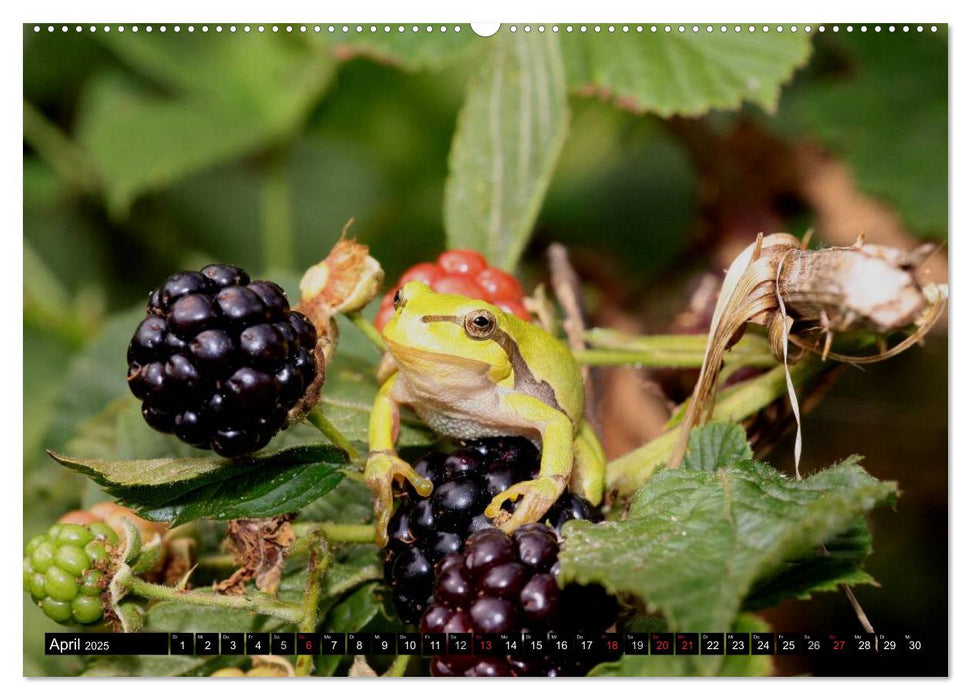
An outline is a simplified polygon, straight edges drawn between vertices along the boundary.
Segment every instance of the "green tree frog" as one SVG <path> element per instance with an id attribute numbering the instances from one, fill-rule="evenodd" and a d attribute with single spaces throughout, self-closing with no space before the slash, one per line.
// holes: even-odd
<path id="1" fill-rule="evenodd" d="M 381 332 L 397 368 L 379 389 L 369 422 L 369 454 L 364 478 L 374 494 L 378 543 L 384 545 L 393 505 L 392 485 L 407 480 L 421 496 L 429 496 L 434 486 L 397 455 L 394 448 L 399 428 L 399 405 L 409 405 L 427 425 L 440 434 L 459 439 L 511 435 L 528 437 L 542 449 L 539 477 L 515 485 L 494 497 L 484 514 L 507 533 L 542 517 L 567 487 L 597 505 L 604 494 L 605 455 L 593 428 L 584 419 L 584 386 L 579 368 L 568 347 L 540 328 L 481 300 L 436 292 L 420 281 L 405 283 L 394 298 L 394 314 Z M 504 502 L 522 500 L 512 516 L 502 509 Z"/>

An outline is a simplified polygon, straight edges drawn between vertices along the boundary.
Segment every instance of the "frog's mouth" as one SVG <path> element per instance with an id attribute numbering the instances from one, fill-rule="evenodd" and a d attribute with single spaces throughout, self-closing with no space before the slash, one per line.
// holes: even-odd
<path id="1" fill-rule="evenodd" d="M 453 374 L 455 369 L 459 368 L 464 372 L 479 376 L 488 374 L 490 367 L 488 363 L 471 358 L 422 348 L 418 349 L 397 343 L 385 337 L 387 344 L 398 365 L 406 368 L 410 372 L 429 373 L 430 376 L 439 376 L 444 373 Z"/>

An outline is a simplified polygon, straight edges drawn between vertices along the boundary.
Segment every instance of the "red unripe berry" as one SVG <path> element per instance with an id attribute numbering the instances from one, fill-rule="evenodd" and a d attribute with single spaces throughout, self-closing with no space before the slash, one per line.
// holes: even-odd
<path id="1" fill-rule="evenodd" d="M 443 270 L 439 267 L 432 263 L 419 263 L 409 269 L 403 274 L 395 288 L 392 291 L 392 297 L 394 291 L 409 282 L 414 281 L 420 281 L 432 287 L 435 282 L 443 276 Z"/>
<path id="2" fill-rule="evenodd" d="M 500 301 L 520 301 L 523 296 L 522 287 L 516 279 L 507 273 L 497 268 L 487 268 L 480 271 L 475 277 L 475 281 L 485 292 L 493 303 Z"/>
<path id="3" fill-rule="evenodd" d="M 449 250 L 442 253 L 438 259 L 438 265 L 445 273 L 464 275 L 473 277 L 482 270 L 488 267 L 488 263 L 482 255 L 475 250 Z"/>
<path id="4" fill-rule="evenodd" d="M 482 299 L 486 296 L 483 291 L 477 284 L 467 277 L 452 275 L 446 275 L 441 278 L 432 285 L 432 289 L 437 292 L 445 294 L 452 294 L 465 296 L 474 299 Z"/>

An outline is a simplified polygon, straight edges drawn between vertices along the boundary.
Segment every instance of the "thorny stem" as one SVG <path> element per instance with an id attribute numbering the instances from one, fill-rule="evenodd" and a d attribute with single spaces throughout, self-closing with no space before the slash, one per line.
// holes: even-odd
<path id="1" fill-rule="evenodd" d="M 162 585 L 154 584 L 132 576 L 127 583 L 130 591 L 139 596 L 153 600 L 179 602 L 187 604 L 247 611 L 278 618 L 292 624 L 299 624 L 304 618 L 304 610 L 297 606 L 270 598 L 223 595 L 210 592 L 196 591 L 182 591 Z"/>
<path id="2" fill-rule="evenodd" d="M 316 629 L 318 622 L 317 615 L 320 602 L 322 587 L 322 580 L 333 559 L 332 553 L 327 541 L 319 537 L 315 537 L 310 549 L 309 579 L 302 606 L 303 617 L 298 626 L 298 630 L 302 632 L 312 632 Z M 313 668 L 313 655 L 298 655 L 295 672 L 297 676 L 309 676 Z"/>
<path id="3" fill-rule="evenodd" d="M 287 557 L 301 556 L 309 551 L 313 541 L 317 536 L 322 535 L 328 542 L 360 544 L 369 544 L 373 542 L 375 537 L 375 526 L 371 524 L 364 524 L 321 522 L 300 522 L 292 524 L 298 539 L 288 548 Z M 237 566 L 234 555 L 230 554 L 212 554 L 199 557 L 198 564 L 199 569 L 214 570 L 233 568 Z"/>
<path id="4" fill-rule="evenodd" d="M 354 463 L 360 462 L 361 457 L 357 450 L 352 446 L 350 442 L 340 431 L 323 413 L 319 406 L 315 406 L 306 416 L 306 420 L 321 432 L 333 445 L 346 452 L 350 460 Z"/>
<path id="5" fill-rule="evenodd" d="M 385 343 L 380 333 L 371 322 L 366 319 L 360 311 L 353 311 L 345 314 L 348 319 L 360 330 L 377 349 L 383 353 L 386 349 Z"/>
<path id="6" fill-rule="evenodd" d="M 607 486 L 625 495 L 632 493 L 650 478 L 667 459 L 677 440 L 681 421 L 657 438 L 611 462 L 607 466 Z M 711 419 L 715 421 L 722 420 L 740 420 L 758 412 L 786 393 L 785 366 L 779 365 L 765 374 L 724 391 L 713 408 Z M 794 384 L 799 385 L 818 375 L 827 367 L 827 363 L 812 357 L 790 368 L 790 374 Z"/>

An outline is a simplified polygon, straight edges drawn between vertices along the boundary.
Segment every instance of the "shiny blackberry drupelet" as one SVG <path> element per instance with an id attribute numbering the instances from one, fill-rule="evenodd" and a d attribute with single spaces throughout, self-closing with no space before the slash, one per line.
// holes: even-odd
<path id="1" fill-rule="evenodd" d="M 603 633 L 615 622 L 618 611 L 616 602 L 601 586 L 572 584 L 561 590 L 557 584 L 559 543 L 555 531 L 543 524 L 531 523 L 518 529 L 511 537 L 495 528 L 479 530 L 468 539 L 463 553 L 450 554 L 437 563 L 433 602 L 423 615 L 420 627 L 424 633 L 478 633 L 493 634 L 529 632 L 541 635 L 553 630 L 569 635 L 581 632 L 594 637 Z M 557 654 L 530 656 L 524 652 L 502 656 L 435 656 L 431 663 L 431 674 L 449 676 L 584 676 L 594 665 L 614 657 L 592 657 Z"/>
<path id="2" fill-rule="evenodd" d="M 421 498 L 408 486 L 402 495 L 402 501 L 390 521 L 388 531 L 389 543 L 385 559 L 385 578 L 391 587 L 394 604 L 402 620 L 409 623 L 417 623 L 432 599 L 436 563 L 448 555 L 461 552 L 468 535 L 493 525 L 482 513 L 493 497 L 518 482 L 536 477 L 539 469 L 539 451 L 528 439 L 514 437 L 472 440 L 450 454 L 430 453 L 415 463 L 415 471 L 432 481 L 435 489 L 429 498 Z M 603 520 L 600 512 L 584 498 L 565 492 L 544 519 L 558 531 L 566 521 L 574 519 Z M 515 505 L 506 504 L 507 510 L 514 511 Z"/>
<path id="3" fill-rule="evenodd" d="M 175 273 L 149 295 L 147 314 L 134 333 L 128 349 L 128 385 L 133 394 L 142 401 L 142 413 L 148 425 L 162 432 L 173 433 L 185 443 L 229 457 L 247 454 L 263 448 L 285 425 L 288 414 L 318 375 L 314 354 L 317 337 L 313 324 L 303 315 L 290 309 L 284 291 L 272 281 L 252 281 L 243 269 L 228 265 L 209 265 L 200 270 Z"/>

